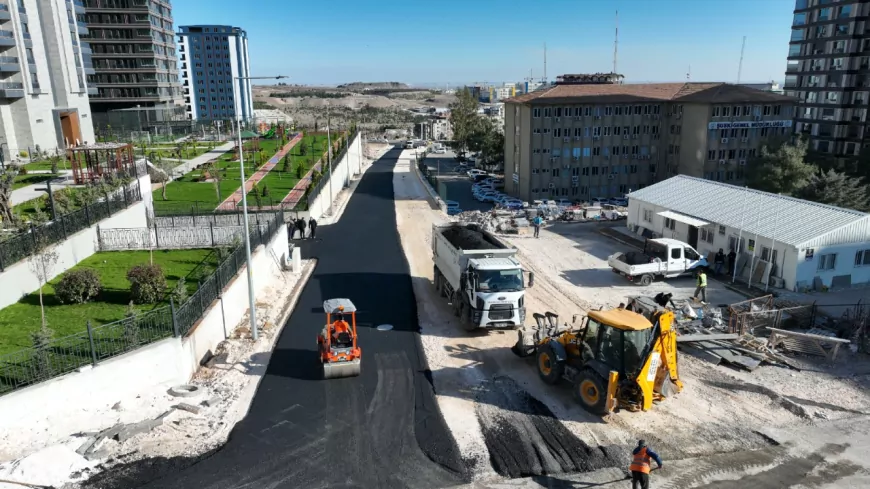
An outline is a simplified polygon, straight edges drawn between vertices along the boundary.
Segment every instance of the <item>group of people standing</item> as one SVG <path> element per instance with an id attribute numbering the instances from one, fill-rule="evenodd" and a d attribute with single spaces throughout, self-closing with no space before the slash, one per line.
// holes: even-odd
<path id="1" fill-rule="evenodd" d="M 295 220 L 288 223 L 288 230 L 290 239 L 295 239 L 296 234 L 298 231 L 300 238 L 298 239 L 306 239 L 306 226 L 309 231 L 308 238 L 313 239 L 316 237 L 317 221 L 312 217 L 310 217 L 307 223 L 304 218 L 298 218 Z"/>

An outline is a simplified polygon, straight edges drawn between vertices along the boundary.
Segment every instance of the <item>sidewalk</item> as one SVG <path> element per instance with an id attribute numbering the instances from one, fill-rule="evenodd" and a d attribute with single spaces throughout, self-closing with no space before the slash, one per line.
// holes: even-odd
<path id="1" fill-rule="evenodd" d="M 190 160 L 187 160 L 183 163 L 175 167 L 168 171 L 169 181 L 175 180 L 199 166 L 221 156 L 232 149 L 235 144 L 232 140 Z"/>
<path id="2" fill-rule="evenodd" d="M 47 187 L 46 182 L 42 182 L 17 189 L 13 191 L 10 197 L 10 203 L 14 206 L 30 200 L 38 198 L 47 195 Z M 72 174 L 72 170 L 62 170 L 57 177 L 51 180 L 52 190 L 55 191 L 73 185 Z M 40 172 L 32 172 L 31 174 L 40 174 Z"/>
<path id="3" fill-rule="evenodd" d="M 321 162 L 314 165 L 294 187 L 282 200 L 281 205 L 286 208 L 293 209 L 301 201 L 310 182 L 314 171 L 321 171 L 323 160 L 328 157 L 326 150 L 321 158 Z M 334 151 L 333 156 L 336 155 Z"/>
<path id="4" fill-rule="evenodd" d="M 298 142 L 302 139 L 302 135 L 300 134 L 291 140 L 266 163 L 255 172 L 245 182 L 244 186 L 239 188 L 231 195 L 215 208 L 220 209 L 235 208 L 242 199 L 242 195 L 243 188 L 246 195 L 252 189 L 254 185 L 264 178 Z"/>

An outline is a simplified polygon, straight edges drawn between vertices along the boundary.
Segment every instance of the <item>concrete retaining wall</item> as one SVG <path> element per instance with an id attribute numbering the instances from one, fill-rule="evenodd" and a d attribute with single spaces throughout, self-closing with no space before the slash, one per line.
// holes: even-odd
<path id="1" fill-rule="evenodd" d="M 216 300 L 186 337 L 165 339 L 91 367 L 30 387 L 0 397 L 0 432 L 11 432 L 26 427 L 51 429 L 51 425 L 74 426 L 76 417 L 88 418 L 91 411 L 112 405 L 120 399 L 156 386 L 171 386 L 188 382 L 197 369 L 202 358 L 209 350 L 214 351 L 216 347 L 247 314 L 248 296 L 246 269 L 242 269 L 224 290 L 223 300 Z M 281 274 L 280 259 L 289 261 L 287 232 L 283 227 L 266 247 L 262 246 L 255 250 L 252 258 L 255 270 L 254 285 L 256 292 L 262 292 L 273 276 Z"/>
<path id="2" fill-rule="evenodd" d="M 151 186 L 150 177 L 146 175 L 138 179 L 142 196 L 142 200 L 100 222 L 69 237 L 64 241 L 55 245 L 58 255 L 58 260 L 52 271 L 55 276 L 59 275 L 73 267 L 99 250 L 98 235 L 98 228 L 108 229 L 115 228 L 147 227 L 147 214 L 151 208 L 152 204 Z M 24 296 L 35 291 L 39 288 L 39 280 L 32 270 L 29 259 L 25 259 L 6 268 L 0 275 L 0 308 L 6 307 L 17 302 Z"/>
<path id="3" fill-rule="evenodd" d="M 309 203 L 308 214 L 318 220 L 325 215 L 340 191 L 347 186 L 349 181 L 348 172 L 350 172 L 351 177 L 360 173 L 362 168 L 363 153 L 362 144 L 362 136 L 360 132 L 349 145 L 348 150 L 342 158 L 333 164 L 332 174 L 327 185 L 322 188 L 318 196 Z"/>

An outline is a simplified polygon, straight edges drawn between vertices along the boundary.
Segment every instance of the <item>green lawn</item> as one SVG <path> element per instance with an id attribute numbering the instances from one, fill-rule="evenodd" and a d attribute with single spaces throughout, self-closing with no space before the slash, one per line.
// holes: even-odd
<path id="1" fill-rule="evenodd" d="M 84 260 L 73 268 L 92 268 L 100 275 L 103 289 L 96 301 L 83 304 L 60 304 L 55 297 L 53 287 L 62 277 L 56 277 L 43 288 L 43 298 L 48 325 L 53 331 L 56 338 L 85 331 L 88 319 L 95 326 L 123 319 L 130 297 L 126 273 L 132 266 L 149 263 L 149 251 L 131 251 L 127 252 L 100 252 Z M 0 310 L 0 355 L 32 346 L 30 333 L 40 328 L 40 318 L 39 293 L 35 292 L 24 297 L 17 303 Z M 179 278 L 184 277 L 189 293 L 195 292 L 198 278 L 205 278 L 213 272 L 217 265 L 217 259 L 213 250 L 196 249 L 157 251 L 153 252 L 154 263 L 162 266 L 167 279 L 168 291 L 174 287 Z M 162 303 L 137 306 L 138 310 L 145 311 L 168 304 L 168 296 Z"/>
<path id="2" fill-rule="evenodd" d="M 319 158 L 327 151 L 327 138 L 325 134 L 318 134 L 314 135 L 306 135 L 291 151 L 290 156 L 291 160 L 290 171 L 283 172 L 283 158 L 258 184 L 257 191 L 262 193 L 265 189 L 268 195 L 263 197 L 263 204 L 268 205 L 270 199 L 274 202 L 280 202 L 294 187 L 299 180 L 297 176 L 297 168 L 301 166 L 303 176 L 310 170 Z M 254 189 L 248 195 L 248 203 L 256 202 Z M 301 144 L 306 143 L 308 149 L 306 155 L 301 155 Z"/>
<path id="3" fill-rule="evenodd" d="M 140 155 L 144 155 L 150 159 L 155 159 L 157 155 L 163 158 L 179 159 L 176 153 L 176 147 L 172 145 L 168 145 L 166 146 L 152 146 L 146 147 L 144 153 L 140 147 L 136 147 L 135 150 L 136 154 Z M 186 146 L 182 151 L 180 159 L 189 160 L 204 154 L 211 149 L 207 146 Z"/>
<path id="4" fill-rule="evenodd" d="M 40 161 L 36 161 L 32 163 L 27 163 L 22 166 L 29 172 L 34 171 L 51 171 L 52 167 L 51 162 L 47 160 Z M 65 158 L 58 162 L 58 170 L 66 170 L 70 169 L 69 161 Z"/>
<path id="5" fill-rule="evenodd" d="M 175 209 L 196 203 L 201 206 L 216 207 L 241 187 L 241 183 L 238 160 L 233 160 L 233 151 L 229 151 L 218 159 L 217 168 L 221 175 L 220 188 L 220 199 L 218 199 L 214 183 L 201 181 L 205 168 L 192 170 L 179 179 L 169 183 L 166 187 L 166 200 L 163 199 L 162 187 L 153 191 L 153 196 L 155 209 L 160 210 Z M 247 153 L 245 160 L 245 177 L 248 178 L 274 154 L 280 144 L 280 139 L 260 140 L 260 153 L 252 158 Z"/>
<path id="6" fill-rule="evenodd" d="M 14 179 L 12 187 L 13 191 L 17 189 L 36 184 L 42 183 L 53 178 L 57 176 L 52 174 L 27 174 L 25 175 L 19 175 Z"/>

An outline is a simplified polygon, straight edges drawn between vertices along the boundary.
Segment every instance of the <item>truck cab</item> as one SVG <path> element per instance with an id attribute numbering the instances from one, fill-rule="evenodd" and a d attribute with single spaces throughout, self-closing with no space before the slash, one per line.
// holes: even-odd
<path id="1" fill-rule="evenodd" d="M 492 327 L 522 325 L 525 319 L 525 307 L 515 307 L 516 304 L 522 306 L 525 287 L 523 271 L 518 261 L 513 258 L 482 258 L 468 260 L 468 266 L 465 272 L 464 286 L 467 293 L 474 298 L 471 310 L 471 321 L 479 326 Z"/>

